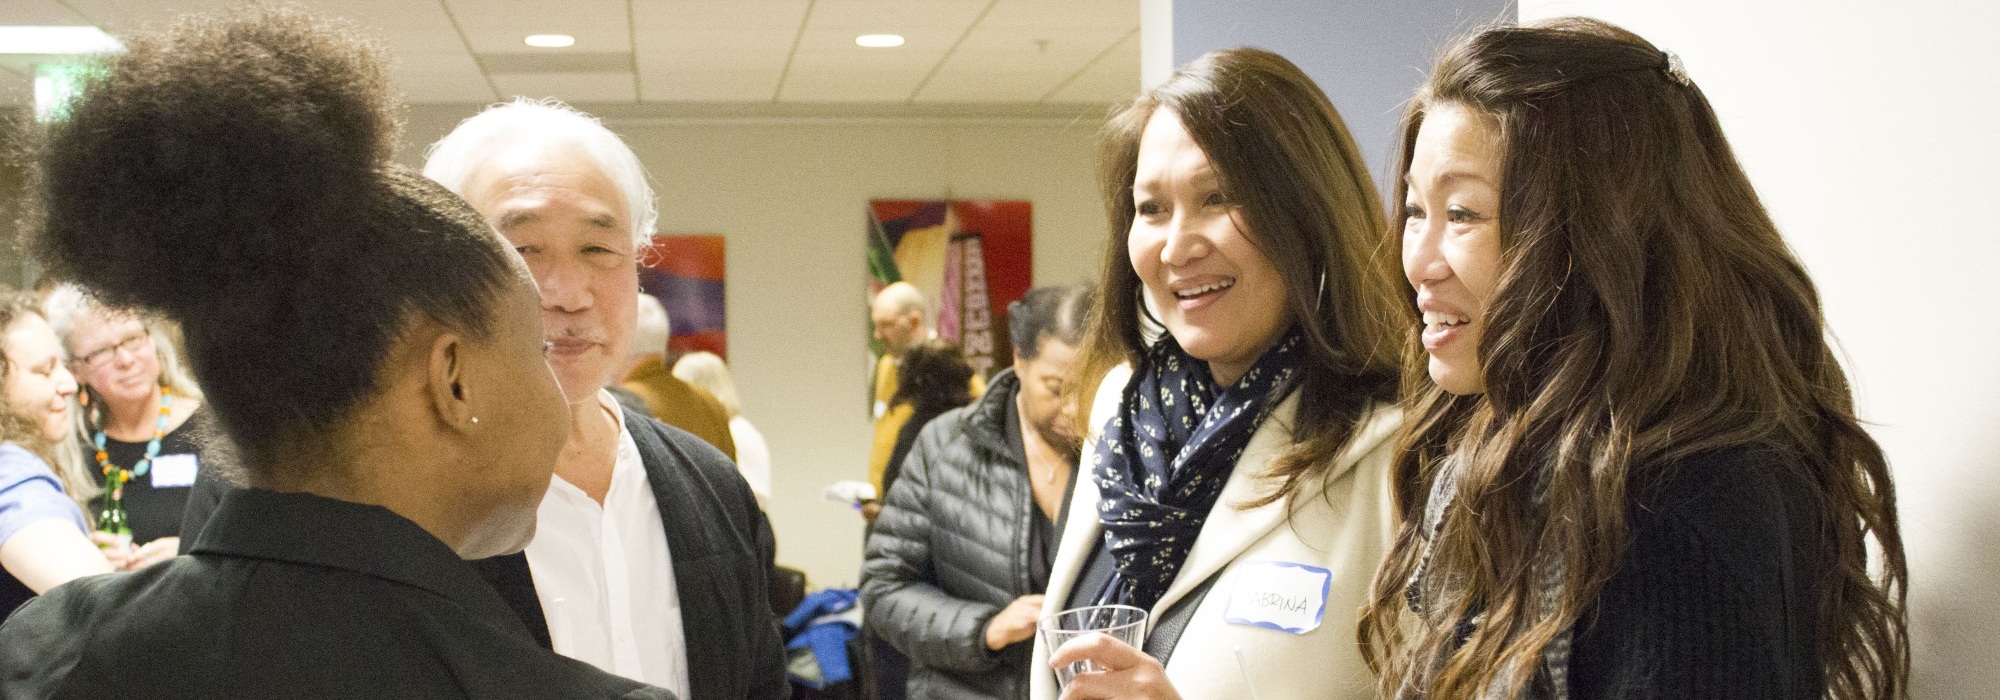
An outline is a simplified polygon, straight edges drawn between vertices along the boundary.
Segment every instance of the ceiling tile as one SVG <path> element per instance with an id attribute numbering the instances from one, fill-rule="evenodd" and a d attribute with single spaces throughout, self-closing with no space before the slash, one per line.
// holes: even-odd
<path id="1" fill-rule="evenodd" d="M 769 102 L 781 76 L 779 70 L 750 71 L 705 70 L 701 71 L 641 71 L 644 100 L 651 102 Z"/>
<path id="2" fill-rule="evenodd" d="M 493 75 L 492 79 L 501 92 L 503 100 L 519 95 L 534 98 L 554 97 L 567 102 L 636 102 L 633 73 L 550 73 Z"/>
<path id="3" fill-rule="evenodd" d="M 793 29 L 778 30 L 725 28 L 713 30 L 657 32 L 639 37 L 639 52 L 642 57 L 650 53 L 695 51 L 734 52 L 752 51 L 765 54 L 777 54 L 781 63 L 784 55 L 789 53 L 794 42 Z"/>
<path id="4" fill-rule="evenodd" d="M 713 70 L 722 72 L 741 71 L 770 71 L 774 73 L 781 71 L 786 64 L 786 54 L 782 52 L 762 51 L 751 49 L 730 49 L 728 50 L 655 52 L 640 54 L 638 62 L 641 71 L 691 72 L 705 70 Z"/>
<path id="5" fill-rule="evenodd" d="M 69 8 L 53 0 L 9 0 L 0 6 L 0 25 L 21 26 L 61 26 L 88 25 L 91 21 L 81 16 Z"/>
<path id="6" fill-rule="evenodd" d="M 1135 39 L 1124 43 L 1047 98 L 1048 103 L 1106 103 L 1126 99 L 1140 92 L 1139 61 L 1139 42 Z"/>
<path id="7" fill-rule="evenodd" d="M 809 0 L 667 0 L 663 2 L 636 2 L 633 7 L 635 17 L 643 35 L 658 32 L 696 32 L 746 29 L 767 30 L 775 29 L 795 33 L 810 4 Z"/>
<path id="8" fill-rule="evenodd" d="M 631 51 L 630 33 L 627 24 L 626 4 L 621 0 L 563 0 L 556 2 L 541 0 L 443 0 L 449 4 L 473 51 L 479 53 L 510 52 L 528 49 L 522 42 L 530 34 L 567 34 L 576 37 L 577 44 L 569 49 L 547 49 L 552 52 L 571 50 L 582 52 Z"/>
<path id="9" fill-rule="evenodd" d="M 493 74 L 538 73 L 578 73 L 631 72 L 633 65 L 633 54 L 622 52 L 542 52 L 534 53 L 521 52 L 517 53 L 484 53 L 476 55 L 480 66 L 486 71 Z"/>
<path id="10" fill-rule="evenodd" d="M 1056 77 L 1044 71 L 956 71 L 948 75 L 943 72 L 933 78 L 918 95 L 915 101 L 920 103 L 939 102 L 992 102 L 1031 103 L 1038 100 L 1066 76 Z"/>
<path id="11" fill-rule="evenodd" d="M 780 97 L 780 101 L 817 102 L 904 102 L 924 74 L 923 70 L 891 70 L 879 71 L 857 70 L 826 71 L 813 69 L 801 69 L 796 66 L 787 77 Z"/>
<path id="12" fill-rule="evenodd" d="M 628 0 L 293 0 L 318 13 L 350 19 L 382 40 L 395 58 L 391 77 L 411 102 L 490 101 L 493 93 L 468 50 L 496 54 L 534 54 L 520 42 L 529 33 L 568 33 L 579 38 L 577 47 L 550 52 L 631 54 L 642 75 L 646 101 L 677 102 L 769 101 L 789 60 L 781 102 L 903 102 L 930 75 L 919 102 L 1099 102 L 1132 93 L 1137 83 L 1137 41 L 1079 75 L 1077 71 L 1138 24 L 1138 0 L 631 0 L 627 27 Z M 184 11 L 216 11 L 256 0 L 0 0 L 0 20 L 98 24 L 115 33 L 166 22 Z M 555 95 L 576 101 L 633 102 L 632 74 L 624 71 L 494 76 L 503 91 Z M 884 32 L 903 34 L 909 43 L 895 49 L 866 49 L 852 44 L 856 34 Z M 0 80 L 25 81 L 0 71 Z"/>
<path id="13" fill-rule="evenodd" d="M 898 33 L 905 34 L 912 31 L 945 29 L 961 32 L 989 5 L 988 0 L 820 0 L 815 4 L 808 32 Z"/>
<path id="14" fill-rule="evenodd" d="M 310 0 L 302 5 L 317 13 L 352 20 L 377 33 L 417 30 L 436 31 L 450 31 L 450 20 L 443 7 L 435 0 Z"/>
<path id="15" fill-rule="evenodd" d="M 114 33 L 130 32 L 153 26 L 163 26 L 180 15 L 197 12 L 208 13 L 220 11 L 243 4 L 243 0 L 158 0 L 152 3 L 141 0 L 64 0 L 69 6 L 98 26 Z"/>
<path id="16" fill-rule="evenodd" d="M 579 52 L 595 53 L 614 52 L 622 53 L 631 51 L 631 42 L 620 18 L 618 26 L 598 25 L 587 26 L 526 23 L 504 27 L 466 27 L 465 40 L 475 53 L 545 52 L 550 53 Z M 541 48 L 527 46 L 524 41 L 527 36 L 536 34 L 567 34 L 574 37 L 575 45 L 563 48 Z M 450 38 L 457 44 L 456 37 Z"/>
<path id="17" fill-rule="evenodd" d="M 477 69 L 449 70 L 397 71 L 392 82 L 392 90 L 405 101 L 411 103 L 484 103 L 498 99 L 484 77 Z"/>
<path id="18" fill-rule="evenodd" d="M 1104 29 L 1129 30 L 1139 25 L 1140 9 L 1138 0 L 1001 0 L 981 23 L 980 27 L 1009 32 L 1047 30 L 1064 28 L 1079 29 Z"/>
<path id="19" fill-rule="evenodd" d="M 865 71 L 910 70 L 920 74 L 929 72 L 944 55 L 944 50 L 904 47 L 893 50 L 864 49 L 850 44 L 847 48 L 801 47 L 791 61 L 794 70 L 805 68 L 822 71 Z"/>

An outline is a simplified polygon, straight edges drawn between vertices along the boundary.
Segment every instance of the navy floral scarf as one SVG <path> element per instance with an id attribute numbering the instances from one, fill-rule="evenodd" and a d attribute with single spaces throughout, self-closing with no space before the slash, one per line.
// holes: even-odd
<path id="1" fill-rule="evenodd" d="M 1169 334 L 1151 347 L 1124 389 L 1117 414 L 1108 422 L 1096 450 L 1097 462 L 1093 476 L 1101 493 L 1098 515 L 1104 531 L 1104 544 L 1116 564 L 1113 576 L 1097 597 L 1098 604 L 1124 604 L 1150 610 L 1171 585 L 1256 428 L 1294 386 L 1303 338 L 1294 329 L 1263 354 L 1233 386 L 1218 387 L 1205 363 L 1188 355 Z"/>

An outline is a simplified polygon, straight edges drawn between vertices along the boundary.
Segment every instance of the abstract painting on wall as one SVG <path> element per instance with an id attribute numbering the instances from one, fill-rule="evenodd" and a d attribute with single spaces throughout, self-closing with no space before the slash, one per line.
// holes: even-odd
<path id="1" fill-rule="evenodd" d="M 719 235 L 656 235 L 649 249 L 641 255 L 640 284 L 643 291 L 659 299 L 668 313 L 671 331 L 667 354 L 669 363 L 683 354 L 696 351 L 709 351 L 727 360 L 725 288 L 725 238 Z"/>
<path id="2" fill-rule="evenodd" d="M 933 326 L 938 337 L 960 344 L 974 370 L 984 377 L 1012 364 L 1012 351 L 1005 322 L 1005 308 L 1025 294 L 1032 284 L 1032 202 L 1020 200 L 871 200 L 868 209 L 868 272 L 866 301 L 886 285 L 907 280 L 923 293 L 933 312 Z"/>

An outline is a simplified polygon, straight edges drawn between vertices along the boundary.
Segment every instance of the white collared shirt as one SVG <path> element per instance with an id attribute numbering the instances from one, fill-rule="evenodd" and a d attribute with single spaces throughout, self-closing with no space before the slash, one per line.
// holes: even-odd
<path id="1" fill-rule="evenodd" d="M 679 697 L 688 697 L 689 689 L 682 613 L 662 519 L 635 442 L 614 399 L 605 391 L 598 398 L 619 422 L 619 444 L 611 481 L 602 506 L 579 488 L 556 476 L 540 505 L 537 532 L 525 552 L 556 653 L 591 663 L 604 671 L 671 690 Z"/>

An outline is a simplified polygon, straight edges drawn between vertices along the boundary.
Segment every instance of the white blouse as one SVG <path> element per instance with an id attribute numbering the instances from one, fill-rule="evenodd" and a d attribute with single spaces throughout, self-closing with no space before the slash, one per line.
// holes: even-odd
<path id="1" fill-rule="evenodd" d="M 661 515 L 633 437 L 624 424 L 622 412 L 608 393 L 600 393 L 599 399 L 619 422 L 619 444 L 611 482 L 602 507 L 582 490 L 559 477 L 552 477 L 551 486 L 539 507 L 539 523 L 526 555 L 556 653 L 591 663 L 604 671 L 672 690 L 679 697 L 688 697 L 689 687 L 681 606 Z"/>

